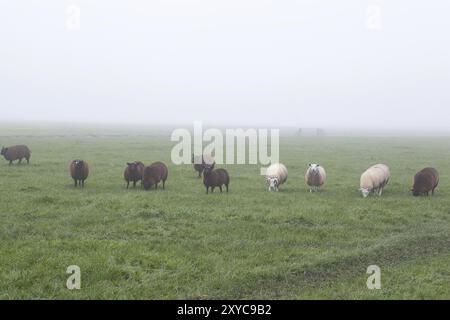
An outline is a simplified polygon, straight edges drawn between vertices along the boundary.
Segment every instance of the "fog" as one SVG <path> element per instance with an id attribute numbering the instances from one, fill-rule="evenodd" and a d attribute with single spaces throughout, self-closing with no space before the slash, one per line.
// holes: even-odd
<path id="1" fill-rule="evenodd" d="M 0 121 L 64 122 L 164 124 L 189 123 L 197 119 L 209 125 L 225 125 L 360 128 L 448 128 L 450 110 L 450 47 L 448 39 L 450 28 L 450 2 L 446 0 L 343 0 L 149 0 L 115 1 L 109 0 L 33 1 L 2 1 L 0 17 Z"/>

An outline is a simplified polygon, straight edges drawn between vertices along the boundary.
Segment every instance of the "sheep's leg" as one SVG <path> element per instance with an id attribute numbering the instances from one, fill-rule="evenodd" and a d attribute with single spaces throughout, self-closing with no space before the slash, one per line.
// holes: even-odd
<path id="1" fill-rule="evenodd" d="M 84 180 L 85 182 L 84 178 L 82 181 L 81 179 L 81 185 L 83 189 L 84 187 Z"/>
<path id="2" fill-rule="evenodd" d="M 12 165 L 12 161 L 13 163 L 12 159 L 9 163 L 9 165 Z"/>
<path id="3" fill-rule="evenodd" d="M 226 184 L 226 191 L 228 194 L 228 184 Z"/>
<path id="4" fill-rule="evenodd" d="M 20 158 L 18 162 L 18 164 L 21 164 L 22 160 L 22 158 Z"/>
<path id="5" fill-rule="evenodd" d="M 219 186 L 220 191 L 222 194 L 222 186 Z"/>
<path id="6" fill-rule="evenodd" d="M 378 193 L 379 197 L 380 195 L 381 197 L 383 190 L 382 186 L 381 188 L 379 188 Z"/>
<path id="7" fill-rule="evenodd" d="M 30 158 L 28 157 L 25 159 L 27 160 L 27 164 L 29 164 L 29 162 Z"/>
<path id="8" fill-rule="evenodd" d="M 213 193 L 215 188 L 216 187 L 211 187 L 211 193 Z"/>
<path id="9" fill-rule="evenodd" d="M 434 197 L 435 189 L 436 188 L 433 188 L 432 190 L 432 194 Z"/>
<path id="10" fill-rule="evenodd" d="M 165 181 L 164 179 L 162 183 L 163 185 L 163 189 L 165 189 Z"/>
<path id="11" fill-rule="evenodd" d="M 209 187 L 207 185 L 206 190 L 206 194 L 208 194 Z"/>
<path id="12" fill-rule="evenodd" d="M 127 181 L 127 190 L 129 187 L 129 181 Z"/>
<path id="13" fill-rule="evenodd" d="M 136 181 L 133 181 L 133 188 L 136 188 Z"/>
<path id="14" fill-rule="evenodd" d="M 78 180 L 74 179 L 74 187 L 77 187 L 77 181 Z"/>

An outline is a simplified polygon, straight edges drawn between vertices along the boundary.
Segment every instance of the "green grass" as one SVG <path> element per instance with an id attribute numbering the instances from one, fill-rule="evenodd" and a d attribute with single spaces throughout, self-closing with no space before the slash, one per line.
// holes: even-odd
<path id="1" fill-rule="evenodd" d="M 280 156 L 289 171 L 289 179 L 279 193 L 268 193 L 258 166 L 226 165 L 231 177 L 230 193 L 207 195 L 192 166 L 174 166 L 170 161 L 171 143 L 168 132 L 142 134 L 136 131 L 119 130 L 119 134 L 98 130 L 94 135 L 84 131 L 43 133 L 38 131 L 27 134 L 18 129 L 12 134 L 3 128 L 0 132 L 0 144 L 25 143 L 32 149 L 31 164 L 9 166 L 2 158 L 0 165 L 0 298 L 41 299 L 63 298 L 154 299 L 210 299 L 214 298 L 257 299 L 316 299 L 320 298 L 339 299 L 450 298 L 450 138 L 396 138 L 282 137 Z M 131 160 L 141 160 L 147 164 L 159 160 L 169 165 L 169 178 L 164 191 L 126 190 L 122 175 L 125 163 Z M 380 161 L 391 166 L 392 179 L 383 196 L 362 199 L 358 191 L 360 174 L 369 166 Z M 435 197 L 413 198 L 409 191 L 414 173 L 429 164 L 440 170 L 441 182 Z M 327 169 L 328 181 L 320 193 L 310 194 L 304 183 L 304 172 L 309 162 L 319 162 Z M 74 189 L 67 166 L 73 158 L 82 158 L 90 163 L 91 173 L 84 189 Z M 67 290 L 65 269 L 72 264 L 81 266 L 82 290 Z M 366 269 L 372 263 L 381 267 L 382 290 L 368 290 Z"/>

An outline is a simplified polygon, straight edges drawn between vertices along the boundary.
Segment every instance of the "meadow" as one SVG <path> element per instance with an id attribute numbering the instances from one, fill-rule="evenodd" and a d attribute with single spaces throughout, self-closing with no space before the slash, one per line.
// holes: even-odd
<path id="1" fill-rule="evenodd" d="M 303 137 L 282 134 L 280 157 L 289 170 L 288 182 L 277 192 L 268 193 L 258 165 L 222 165 L 231 175 L 230 193 L 207 194 L 191 165 L 174 166 L 170 160 L 171 143 L 169 130 L 86 129 L 0 128 L 0 145 L 27 144 L 32 151 L 31 163 L 11 166 L 0 158 L 0 299 L 7 299 L 366 299 L 450 299 L 450 137 Z M 164 161 L 170 168 L 165 190 L 126 189 L 123 174 L 126 161 Z M 392 178 L 382 197 L 362 198 L 358 190 L 360 174 L 371 165 L 380 162 L 390 165 Z M 434 197 L 412 197 L 410 190 L 414 173 L 426 166 L 434 166 L 440 171 L 440 184 Z M 319 193 L 310 194 L 304 180 L 304 172 L 310 162 L 320 163 L 327 169 L 328 182 Z M 89 161 L 91 172 L 84 189 L 75 189 L 68 170 L 70 161 L 77 158 Z M 382 289 L 370 291 L 366 285 L 368 266 L 376 264 L 381 268 Z M 81 267 L 81 290 L 68 290 L 66 269 L 70 264 Z"/>

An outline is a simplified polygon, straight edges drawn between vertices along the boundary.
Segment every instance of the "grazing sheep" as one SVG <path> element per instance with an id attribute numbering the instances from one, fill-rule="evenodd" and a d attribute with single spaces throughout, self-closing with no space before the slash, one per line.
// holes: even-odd
<path id="1" fill-rule="evenodd" d="M 317 192 L 321 186 L 325 183 L 326 179 L 326 172 L 324 168 L 318 164 L 309 164 L 309 167 L 306 172 L 305 176 L 305 180 L 307 184 L 310 188 L 310 192 Z"/>
<path id="2" fill-rule="evenodd" d="M 419 196 L 425 193 L 428 197 L 430 190 L 432 193 L 433 196 L 435 189 L 438 185 L 439 181 L 439 176 L 438 172 L 435 168 L 427 167 L 417 173 L 414 178 L 414 184 L 411 190 L 414 196 Z"/>
<path id="3" fill-rule="evenodd" d="M 389 167 L 383 164 L 378 164 L 373 166 L 368 169 L 361 175 L 360 182 L 360 191 L 365 199 L 371 192 L 378 194 L 378 196 L 381 196 L 384 188 L 388 183 L 390 178 L 390 171 Z"/>
<path id="4" fill-rule="evenodd" d="M 144 169 L 143 177 L 142 182 L 143 180 L 143 185 L 145 190 L 149 190 L 154 185 L 156 190 L 159 182 L 160 184 L 161 180 L 163 185 L 163 190 L 165 187 L 165 182 L 167 179 L 168 175 L 168 171 L 167 167 L 164 163 L 160 162 L 157 162 L 153 163 Z"/>
<path id="5" fill-rule="evenodd" d="M 89 174 L 89 167 L 87 162 L 82 160 L 75 160 L 71 162 L 70 166 L 70 170 L 71 176 L 73 179 L 75 183 L 75 187 L 79 186 L 84 187 L 84 182 L 87 178 Z"/>
<path id="6" fill-rule="evenodd" d="M 288 176 L 288 172 L 286 167 L 282 164 L 280 163 L 276 163 L 274 164 L 273 164 L 267 168 L 266 173 L 266 181 L 268 185 L 268 190 L 270 191 L 274 190 L 275 191 L 279 191 L 279 186 L 280 186 L 286 182 Z"/>
<path id="7" fill-rule="evenodd" d="M 15 145 L 17 146 L 6 147 L 2 147 L 1 151 L 1 155 L 3 155 L 6 160 L 9 161 L 9 165 L 11 165 L 13 161 L 18 160 L 19 165 L 21 163 L 22 159 L 26 159 L 28 164 L 29 164 L 29 160 L 31 156 L 31 152 L 29 148 L 27 146 L 23 145 Z"/>
<path id="8" fill-rule="evenodd" d="M 213 157 L 208 155 L 196 156 L 193 154 L 192 153 L 192 158 L 191 162 L 192 162 L 194 166 L 194 170 L 198 172 L 198 178 L 201 178 L 202 173 L 205 167 L 205 165 L 211 165 L 214 169 L 215 161 Z"/>
<path id="9" fill-rule="evenodd" d="M 221 193 L 222 191 L 222 186 L 225 185 L 227 193 L 229 189 L 230 178 L 228 172 L 224 169 L 213 169 L 214 164 L 210 165 L 206 164 L 203 173 L 203 181 L 206 188 L 206 194 L 208 194 L 210 187 L 213 194 L 215 187 L 219 187 Z"/>
<path id="10" fill-rule="evenodd" d="M 136 161 L 131 163 L 127 163 L 127 167 L 125 168 L 124 175 L 124 179 L 126 180 L 127 184 L 127 190 L 129 187 L 130 182 L 133 182 L 133 187 L 136 187 L 136 182 L 140 180 L 142 185 L 142 178 L 144 170 L 145 167 L 143 163 L 139 161 Z"/>

